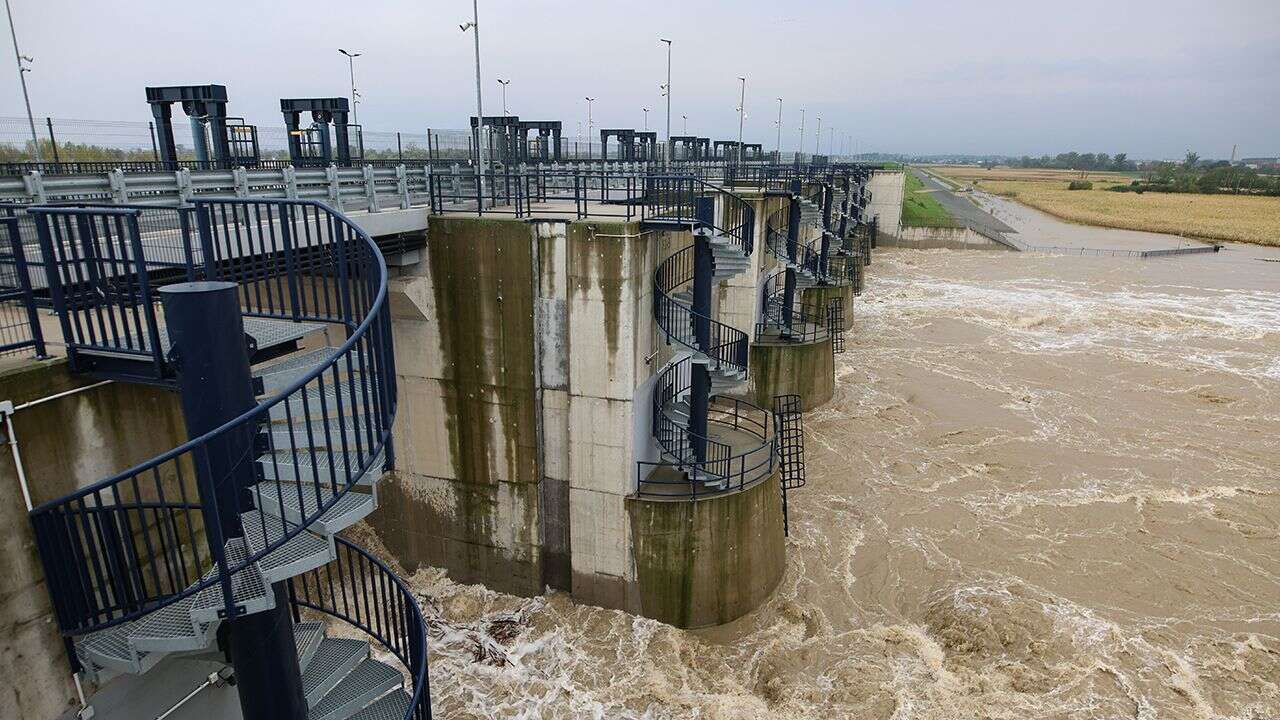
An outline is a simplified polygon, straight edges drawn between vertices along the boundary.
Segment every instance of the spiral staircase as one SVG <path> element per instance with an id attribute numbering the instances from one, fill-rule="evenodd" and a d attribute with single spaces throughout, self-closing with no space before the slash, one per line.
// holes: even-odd
<path id="1" fill-rule="evenodd" d="M 30 208 L 72 370 L 96 377 L 175 388 L 192 358 L 183 355 L 183 335 L 158 312 L 162 287 L 195 281 L 235 282 L 247 360 L 253 367 L 246 407 L 225 422 L 146 462 L 30 511 L 49 592 L 75 669 L 100 682 L 123 673 L 143 674 L 170 656 L 228 657 L 232 624 L 260 613 L 287 611 L 308 718 L 329 720 L 430 718 L 425 623 L 411 590 L 377 558 L 338 535 L 377 508 L 379 479 L 392 464 L 391 433 L 397 399 L 385 265 L 377 244 L 345 215 L 321 203 L 295 200 L 200 199 L 188 208 L 64 206 Z M 343 626 L 342 637 L 331 636 L 328 629 Z M 238 677 L 243 697 L 249 678 Z"/>
<path id="2" fill-rule="evenodd" d="M 865 199 L 865 174 L 857 170 L 820 178 L 805 195 L 799 178 L 790 182 L 790 201 L 770 215 L 766 223 L 766 244 L 779 269 L 765 279 L 762 294 L 762 320 L 756 327 L 756 341 L 813 342 L 831 337 L 837 351 L 843 346 L 843 308 L 835 301 L 823 307 L 793 298 L 788 302 L 786 286 L 790 282 L 795 294 L 811 287 L 852 285 L 855 295 L 861 293 L 864 263 L 862 249 L 854 250 L 850 244 L 859 231 Z M 806 242 L 801 240 L 804 228 L 817 228 L 817 235 Z M 799 215 L 793 224 L 793 214 Z"/>
<path id="3" fill-rule="evenodd" d="M 681 477 L 664 488 L 653 488 L 659 481 L 641 478 L 640 493 L 700 495 L 741 489 L 772 473 L 777 461 L 773 413 L 736 397 L 748 379 L 749 334 L 713 318 L 710 296 L 713 287 L 722 281 L 753 269 L 755 209 L 744 199 L 722 187 L 691 177 L 646 179 L 645 224 L 691 231 L 694 243 L 664 258 L 654 273 L 654 316 L 663 340 L 676 349 L 671 358 L 658 372 L 653 393 L 653 432 L 665 467 L 677 470 Z"/>

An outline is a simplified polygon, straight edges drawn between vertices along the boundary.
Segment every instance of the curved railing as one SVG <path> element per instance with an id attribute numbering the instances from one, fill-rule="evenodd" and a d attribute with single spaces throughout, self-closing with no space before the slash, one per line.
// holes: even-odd
<path id="1" fill-rule="evenodd" d="M 665 258 L 655 271 L 654 292 L 654 315 L 667 342 L 674 341 L 692 351 L 708 355 L 716 366 L 747 372 L 748 338 L 746 333 L 693 310 L 691 303 L 676 298 L 677 289 L 688 285 L 694 279 L 694 248 L 689 246 Z M 684 177 L 646 177 L 646 220 L 707 229 L 728 240 L 729 244 L 744 257 L 750 257 L 754 246 L 754 208 L 740 196 L 699 179 Z M 710 342 L 704 351 L 695 340 L 694 326 L 701 323 L 708 325 Z M 721 198 L 720 207 L 714 207 L 717 194 Z M 699 208 L 699 202 L 710 204 L 711 208 Z"/>
<path id="2" fill-rule="evenodd" d="M 30 515 L 61 632 L 70 637 L 124 624 L 216 585 L 217 605 L 234 614 L 233 576 L 284 546 L 341 501 L 368 472 L 381 472 L 387 461 L 396 394 L 385 262 L 371 237 L 342 214 L 316 201 L 203 199 L 196 202 L 202 255 L 200 278 L 237 281 L 245 316 L 322 323 L 346 335 L 340 346 L 320 349 L 281 389 L 227 423 L 139 465 L 35 508 Z M 246 489 L 219 503 L 211 491 L 202 505 L 199 479 L 210 477 L 211 458 L 225 459 L 231 451 L 232 463 L 258 477 L 267 470 L 291 483 L 300 514 L 289 522 L 254 506 Z M 228 513 L 238 515 L 255 552 L 230 553 L 219 526 Z M 53 235 L 70 229 L 86 215 L 50 209 L 44 214 Z M 293 433 L 260 432 L 274 422 L 287 424 Z M 130 221 L 128 209 L 111 215 L 109 225 Z"/>
<path id="3" fill-rule="evenodd" d="M 798 297 L 794 300 L 789 323 L 785 316 L 786 310 L 783 302 L 785 270 L 774 273 L 767 277 L 762 287 L 762 320 L 756 324 L 755 337 L 759 340 L 768 333 L 783 328 L 790 328 L 787 336 L 790 341 L 802 343 L 820 340 L 829 336 L 828 319 L 828 309 L 817 304 L 803 301 Z"/>
<path id="4" fill-rule="evenodd" d="M 694 482 L 679 479 L 671 482 L 691 488 L 688 494 L 699 495 L 700 485 L 721 492 L 736 490 L 772 473 L 777 459 L 771 413 L 744 400 L 729 399 L 714 394 L 718 382 L 737 383 L 747 379 L 749 342 L 748 333 L 721 322 L 707 314 L 693 311 L 691 295 L 681 297 L 681 288 L 690 287 L 695 275 L 695 247 L 691 245 L 675 252 L 661 261 L 654 275 L 654 315 L 659 328 L 668 343 L 676 343 L 689 351 L 660 369 L 653 391 L 653 434 L 668 461 L 639 464 L 638 469 L 672 465 L 685 471 Z M 754 207 L 742 197 L 719 186 L 691 177 L 646 177 L 645 218 L 650 222 L 686 226 L 694 232 L 709 232 L 716 251 L 728 258 L 750 258 L 754 248 Z M 696 357 L 705 361 L 712 376 L 707 425 L 735 428 L 746 441 L 735 445 L 714 437 L 712 432 L 696 433 L 688 427 L 688 407 L 679 407 L 693 389 L 692 370 Z M 702 447 L 701 458 L 694 457 L 693 445 Z M 646 483 L 641 483 L 640 494 L 646 494 Z M 706 340 L 699 341 L 700 329 Z"/>
<path id="5" fill-rule="evenodd" d="M 287 580 L 294 622 L 302 621 L 304 612 L 319 613 L 340 620 L 373 638 L 402 665 L 412 686 L 408 711 L 403 720 L 428 720 L 431 716 L 427 653 L 427 629 L 415 596 L 403 580 L 378 559 L 359 546 L 340 537 L 335 537 L 337 553 L 334 562 Z"/>

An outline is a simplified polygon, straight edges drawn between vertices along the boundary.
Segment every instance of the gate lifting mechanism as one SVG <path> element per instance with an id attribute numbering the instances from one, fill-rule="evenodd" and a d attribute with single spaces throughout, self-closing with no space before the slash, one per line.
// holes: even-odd
<path id="1" fill-rule="evenodd" d="M 334 98 L 305 98 L 281 99 L 280 104 L 287 130 L 290 158 L 293 165 L 300 167 L 324 167 L 333 164 L 343 167 L 350 167 L 363 160 L 363 143 L 361 126 L 348 123 L 349 103 L 348 98 Z M 300 117 L 303 112 L 310 112 L 314 123 L 308 128 L 300 128 Z"/>
<path id="2" fill-rule="evenodd" d="M 151 107 L 156 131 L 156 149 L 167 169 L 178 169 L 180 163 L 172 122 L 172 104 L 179 103 L 190 121 L 193 147 L 197 169 L 230 169 L 236 166 L 257 167 L 259 163 L 259 151 L 256 127 L 247 124 L 240 118 L 228 118 L 226 112 L 227 96 L 226 87 L 220 85 L 149 87 L 145 89 L 147 100 Z"/>

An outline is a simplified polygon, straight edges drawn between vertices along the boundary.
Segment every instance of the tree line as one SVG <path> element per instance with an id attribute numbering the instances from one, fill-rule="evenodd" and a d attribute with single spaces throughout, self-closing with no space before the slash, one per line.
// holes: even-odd
<path id="1" fill-rule="evenodd" d="M 1074 151 L 1051 156 L 1046 154 L 1039 157 L 1024 156 L 1011 163 L 1014 167 L 1042 169 L 1059 169 L 1085 171 L 1130 171 L 1138 169 L 1137 162 L 1128 159 L 1127 153 L 1118 153 L 1113 156 L 1107 153 L 1079 153 Z"/>

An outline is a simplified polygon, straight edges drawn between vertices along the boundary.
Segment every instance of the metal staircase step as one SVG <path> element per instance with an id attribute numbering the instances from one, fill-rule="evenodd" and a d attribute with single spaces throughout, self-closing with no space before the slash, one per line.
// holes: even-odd
<path id="1" fill-rule="evenodd" d="M 362 445 L 368 447 L 371 443 L 369 437 L 369 428 L 351 418 L 311 419 L 307 417 L 295 417 L 293 424 L 273 423 L 268 426 L 269 446 L 279 451 L 331 448 L 354 451 Z"/>
<path id="2" fill-rule="evenodd" d="M 191 610 L 195 600 L 194 594 L 139 619 L 128 634 L 128 640 L 135 650 L 151 652 L 174 652 L 205 649 L 211 644 L 217 623 L 198 623 L 192 620 Z"/>
<path id="3" fill-rule="evenodd" d="M 254 499 L 263 511 L 295 523 L 301 523 L 306 517 L 313 517 L 319 511 L 321 502 L 329 502 L 335 495 L 334 489 L 310 484 L 282 483 L 268 481 L 255 485 L 252 489 Z M 372 493 L 366 493 L 353 489 L 341 496 L 308 527 L 327 534 L 335 533 L 363 519 L 377 507 L 376 496 Z"/>
<path id="4" fill-rule="evenodd" d="M 264 480 L 286 483 L 318 483 L 331 486 L 347 484 L 348 453 L 337 452 L 297 453 L 281 451 L 261 455 L 256 460 Z M 386 457 L 380 452 L 369 464 L 364 473 L 355 480 L 357 484 L 370 485 L 381 478 Z M 357 454 L 351 453 L 349 464 L 353 471 L 359 466 Z M 336 479 L 334 472 L 334 463 L 337 467 Z"/>
<path id="5" fill-rule="evenodd" d="M 83 636 L 76 641 L 77 653 L 83 662 L 87 661 L 97 667 L 122 672 L 141 674 L 153 667 L 163 657 L 162 653 L 138 651 L 129 643 L 128 636 L 137 621 L 115 626 Z"/>
<path id="6" fill-rule="evenodd" d="M 318 621 L 296 622 L 293 629 L 300 670 L 304 673 L 325 635 L 325 628 L 324 623 Z"/>
<path id="7" fill-rule="evenodd" d="M 370 657 L 363 660 L 337 683 L 319 702 L 312 706 L 308 715 L 308 720 L 344 720 L 392 690 L 403 687 L 403 677 L 398 670 Z"/>
<path id="8" fill-rule="evenodd" d="M 363 660 L 369 656 L 369 645 L 367 641 L 351 639 L 326 637 L 322 639 L 305 671 L 302 675 L 303 691 L 308 707 L 313 707 L 353 669 Z"/>
<path id="9" fill-rule="evenodd" d="M 303 530 L 292 537 L 285 543 L 258 560 L 257 567 L 268 584 L 284 580 L 323 566 L 337 557 L 332 538 L 317 535 L 309 530 Z M 250 552 L 255 553 L 279 541 L 284 534 L 284 528 L 277 516 L 251 511 L 241 515 L 241 520 Z"/>
<path id="10" fill-rule="evenodd" d="M 412 699 L 404 690 L 396 690 L 352 716 L 349 720 L 402 720 L 409 712 Z"/>
<path id="11" fill-rule="evenodd" d="M 276 599 L 255 563 L 231 575 L 232 602 L 243 609 L 244 614 L 251 614 L 274 608 Z M 219 581 L 199 591 L 191 607 L 191 619 L 196 622 L 215 622 L 225 610 L 222 585 Z M 228 567 L 233 567 L 244 562 L 249 555 L 247 541 L 243 537 L 230 539 L 225 545 L 225 556 Z M 216 577 L 218 570 L 216 566 L 206 573 L 205 578 Z"/>
<path id="12" fill-rule="evenodd" d="M 254 371 L 253 375 L 262 379 L 265 391 L 269 395 L 279 391 L 312 370 L 327 363 L 335 354 L 335 348 L 325 347 L 301 353 L 293 354 L 282 360 L 258 369 Z"/>
<path id="13" fill-rule="evenodd" d="M 365 404 L 375 398 L 375 391 L 362 377 L 342 378 L 336 382 L 329 374 L 325 374 L 323 386 L 315 379 L 303 389 L 291 394 L 288 399 L 273 404 L 267 412 L 271 420 L 279 422 L 296 421 L 303 417 L 318 418 L 322 416 L 355 415 L 363 414 Z"/>

